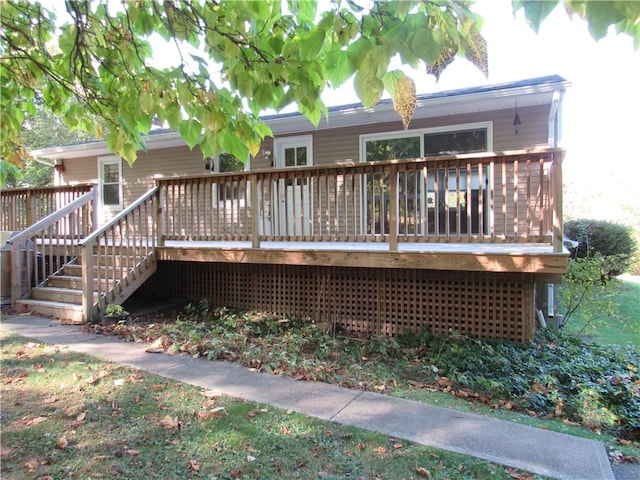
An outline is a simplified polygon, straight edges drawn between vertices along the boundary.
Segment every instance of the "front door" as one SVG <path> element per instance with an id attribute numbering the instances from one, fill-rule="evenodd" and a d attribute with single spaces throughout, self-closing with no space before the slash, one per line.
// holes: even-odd
<path id="1" fill-rule="evenodd" d="M 287 178 L 279 181 L 279 185 L 274 189 L 277 197 L 273 200 L 278 207 L 277 215 L 279 230 L 279 235 L 288 236 L 312 235 L 311 200 L 310 178 Z M 276 168 L 303 167 L 313 165 L 312 140 L 311 135 L 280 138 L 274 140 L 275 162 Z"/>

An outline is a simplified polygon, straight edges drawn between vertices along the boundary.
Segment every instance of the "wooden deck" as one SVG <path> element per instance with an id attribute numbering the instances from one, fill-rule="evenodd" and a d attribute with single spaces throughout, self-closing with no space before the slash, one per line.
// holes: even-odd
<path id="1" fill-rule="evenodd" d="M 384 268 L 464 271 L 519 272 L 543 275 L 549 280 L 559 280 L 559 276 L 566 271 L 568 252 L 554 252 L 553 246 L 547 244 L 527 243 L 472 244 L 468 243 L 449 244 L 439 243 L 400 243 L 397 250 L 391 250 L 388 242 L 371 243 L 357 242 L 261 242 L 260 248 L 253 248 L 250 241 L 166 241 L 164 246 L 157 248 L 158 260 L 163 261 L 297 265 Z"/>
<path id="2" fill-rule="evenodd" d="M 162 297 L 178 297 L 196 301 L 206 298 L 214 304 L 259 310 L 336 324 L 347 330 L 373 334 L 402 334 L 428 328 L 434 333 L 464 332 L 480 337 L 498 337 L 527 342 L 534 333 L 536 288 L 543 283 L 558 283 L 568 264 L 568 254 L 562 247 L 562 149 L 467 155 L 334 166 L 276 169 L 157 180 L 156 186 L 106 224 L 95 228 L 95 193 L 89 192 L 30 226 L 11 241 L 12 277 L 12 305 L 22 302 L 35 312 L 39 295 L 62 296 L 51 280 L 71 282 L 81 304 L 73 307 L 79 321 L 88 321 L 109 303 L 121 303 L 139 287 Z M 2 219 L 41 201 L 25 195 L 2 192 Z M 56 204 L 58 192 L 41 192 L 43 205 Z M 59 303 L 51 315 L 66 319 Z"/>

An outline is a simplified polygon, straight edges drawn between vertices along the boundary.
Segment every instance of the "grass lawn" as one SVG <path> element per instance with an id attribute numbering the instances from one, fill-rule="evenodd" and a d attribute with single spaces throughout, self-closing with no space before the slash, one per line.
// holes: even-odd
<path id="1" fill-rule="evenodd" d="M 594 299 L 594 303 L 602 303 L 606 300 L 611 301 L 614 306 L 613 311 L 608 315 L 592 317 L 587 313 L 578 311 L 570 318 L 564 330 L 566 334 L 587 336 L 598 343 L 624 346 L 631 345 L 636 351 L 640 352 L 640 277 L 623 276 L 622 278 L 612 281 L 607 288 Z"/>
<path id="2" fill-rule="evenodd" d="M 2 334 L 0 359 L 2 363 L 1 391 L 2 409 L 0 419 L 2 434 L 0 477 L 4 480 L 31 479 L 184 479 L 188 478 L 253 479 L 287 478 L 316 479 L 356 478 L 365 479 L 476 479 L 541 478 L 470 457 L 419 446 L 357 429 L 344 427 L 267 406 L 215 396 L 201 389 L 69 351 L 57 346 L 48 346 L 9 334 Z"/>

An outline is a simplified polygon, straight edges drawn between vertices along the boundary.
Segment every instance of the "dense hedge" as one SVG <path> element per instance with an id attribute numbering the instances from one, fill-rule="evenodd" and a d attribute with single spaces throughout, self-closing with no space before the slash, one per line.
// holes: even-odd
<path id="1" fill-rule="evenodd" d="M 608 259 L 609 265 L 609 276 L 616 276 L 629 270 L 633 262 L 634 256 L 637 251 L 637 245 L 631 228 L 625 225 L 607 221 L 582 219 L 564 222 L 564 235 L 572 240 L 580 242 L 578 246 L 572 253 L 572 258 L 582 258 L 589 257 L 599 254 Z"/>

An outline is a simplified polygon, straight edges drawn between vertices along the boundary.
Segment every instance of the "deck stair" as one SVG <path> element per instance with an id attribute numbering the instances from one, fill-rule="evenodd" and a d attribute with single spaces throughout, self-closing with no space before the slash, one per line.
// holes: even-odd
<path id="1" fill-rule="evenodd" d="M 82 263 L 80 258 L 74 258 L 32 290 L 29 297 L 18 301 L 21 310 L 48 317 L 56 318 L 72 323 L 84 323 L 82 300 L 83 294 Z M 109 257 L 109 266 L 97 266 L 97 255 L 93 259 L 93 302 L 92 309 L 94 313 L 101 309 L 108 303 L 122 304 L 148 277 L 141 278 L 134 276 L 134 259 L 119 253 Z"/>

